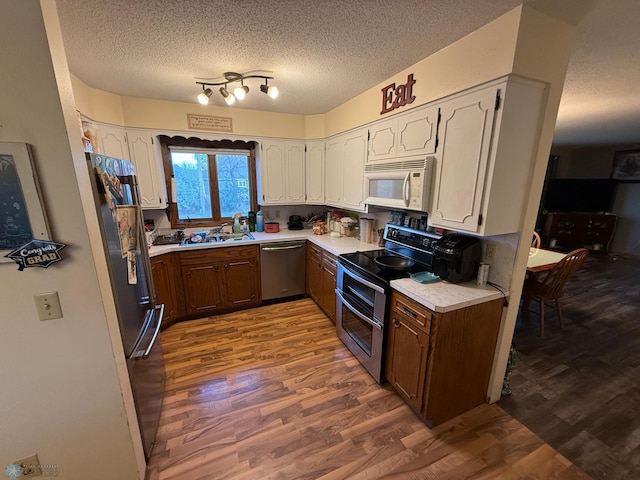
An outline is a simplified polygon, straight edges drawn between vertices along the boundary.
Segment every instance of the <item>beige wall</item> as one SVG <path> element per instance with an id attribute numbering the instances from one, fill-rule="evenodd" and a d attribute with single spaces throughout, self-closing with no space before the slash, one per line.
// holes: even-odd
<path id="1" fill-rule="evenodd" d="M 125 125 L 123 110 L 120 96 L 104 91 L 92 88 L 73 75 L 71 75 L 71 81 L 76 104 L 76 109 L 84 115 L 92 119 L 111 124 L 120 125 Z"/>
<path id="2" fill-rule="evenodd" d="M 109 281 L 95 266 L 90 229 L 96 231 L 96 218 L 84 217 L 83 198 L 92 200 L 87 191 L 88 172 L 85 165 L 78 121 L 54 2 L 31 0 L 4 1 L 0 7 L 0 44 L 12 47 L 0 49 L 0 141 L 25 142 L 33 147 L 35 164 L 42 188 L 42 197 L 54 240 L 69 245 L 61 252 L 64 260 L 45 269 L 31 268 L 19 272 L 15 263 L 0 263 L 0 320 L 0 384 L 2 388 L 0 415 L 0 463 L 2 470 L 9 463 L 34 453 L 38 454 L 40 463 L 58 465 L 60 478 L 73 480 L 96 479 L 138 479 L 144 465 L 139 438 L 131 437 L 130 421 L 137 428 L 131 407 L 131 395 L 122 376 L 122 365 L 115 360 L 111 335 L 118 332 L 110 318 L 99 280 Z M 58 291 L 64 318 L 40 322 L 32 299 L 35 293 Z M 123 359 L 121 345 L 115 356 Z"/>
<path id="3" fill-rule="evenodd" d="M 325 121 L 325 132 L 329 136 L 432 101 L 509 73 L 512 67 L 515 44 L 520 20 L 519 9 L 515 9 L 476 31 L 361 94 L 327 113 Z M 405 84 L 409 73 L 414 73 L 415 84 L 412 89 L 416 99 L 412 104 L 381 116 L 382 100 L 382 88 L 392 83 Z"/>
<path id="4" fill-rule="evenodd" d="M 512 72 L 548 83 L 546 103 L 543 108 L 538 149 L 535 159 L 517 159 L 523 163 L 523 168 L 529 168 L 530 173 L 529 199 L 522 216 L 521 235 L 513 269 L 510 300 L 502 325 L 490 388 L 489 396 L 494 400 L 499 399 L 502 381 L 515 325 L 528 256 L 531 234 L 534 229 L 539 206 L 539 201 L 548 161 L 559 104 L 567 68 L 574 41 L 574 29 L 568 25 L 528 7 L 520 7 L 521 16 Z"/>

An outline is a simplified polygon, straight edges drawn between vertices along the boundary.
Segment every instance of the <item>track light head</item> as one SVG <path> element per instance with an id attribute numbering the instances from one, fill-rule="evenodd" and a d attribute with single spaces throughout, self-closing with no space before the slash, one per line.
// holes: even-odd
<path id="1" fill-rule="evenodd" d="M 200 93 L 197 98 L 198 98 L 199 103 L 203 105 L 207 105 L 212 94 L 212 90 L 209 88 L 204 88 L 204 85 L 203 88 L 203 92 Z"/>
<path id="2" fill-rule="evenodd" d="M 260 90 L 264 93 L 268 95 L 270 97 L 274 99 L 277 98 L 278 94 L 278 88 L 274 86 L 269 86 L 266 84 L 260 86 Z"/>
<path id="3" fill-rule="evenodd" d="M 236 98 L 238 100 L 243 100 L 248 92 L 249 92 L 249 87 L 247 86 L 241 85 L 243 86 L 236 87 L 233 92 L 233 94 Z"/>
<path id="4" fill-rule="evenodd" d="M 228 91 L 225 87 L 221 87 L 219 90 L 224 99 L 227 104 L 227 105 L 231 105 L 235 102 L 236 98 L 230 93 Z"/>

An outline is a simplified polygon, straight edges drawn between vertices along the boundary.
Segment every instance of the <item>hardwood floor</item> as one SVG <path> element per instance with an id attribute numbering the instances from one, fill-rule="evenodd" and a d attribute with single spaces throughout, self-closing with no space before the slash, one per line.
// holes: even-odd
<path id="1" fill-rule="evenodd" d="M 563 307 L 565 330 L 560 329 L 555 310 L 549 309 L 545 322 L 546 336 L 540 339 L 537 313 L 520 314 L 514 338 L 517 352 L 515 366 L 511 379 L 512 395 L 500 400 L 499 405 L 594 478 L 600 480 L 636 480 L 640 478 L 640 288 L 640 259 L 610 256 L 591 256 L 566 286 Z"/>
<path id="2" fill-rule="evenodd" d="M 304 299 L 230 314 L 175 324 L 162 333 L 167 375 L 166 393 L 157 441 L 149 466 L 148 480 L 247 479 L 390 479 L 588 479 L 587 475 L 496 405 L 483 405 L 430 431 L 389 386 L 377 385 L 339 340 L 333 324 L 310 299 Z"/>

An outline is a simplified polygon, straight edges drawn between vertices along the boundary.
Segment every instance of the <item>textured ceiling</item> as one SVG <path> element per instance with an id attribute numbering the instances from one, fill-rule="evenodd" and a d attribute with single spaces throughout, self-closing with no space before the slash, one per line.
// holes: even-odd
<path id="1" fill-rule="evenodd" d="M 240 0 L 232 2 L 207 0 L 56 0 L 71 72 L 91 87 L 122 95 L 193 103 L 200 87 L 195 84 L 196 79 L 215 79 L 227 71 L 244 72 L 258 70 L 271 72 L 282 95 L 275 101 L 259 93 L 257 80 L 246 82 L 252 91 L 243 102 L 232 107 L 300 114 L 324 113 L 419 61 L 519 5 L 523 0 Z M 571 61 L 557 125 L 556 144 L 621 143 L 640 142 L 640 30 L 634 24 L 640 14 L 640 2 L 636 0 L 532 0 L 526 2 L 545 12 L 577 25 L 577 46 Z M 223 98 L 215 91 L 211 103 L 224 106 Z"/>

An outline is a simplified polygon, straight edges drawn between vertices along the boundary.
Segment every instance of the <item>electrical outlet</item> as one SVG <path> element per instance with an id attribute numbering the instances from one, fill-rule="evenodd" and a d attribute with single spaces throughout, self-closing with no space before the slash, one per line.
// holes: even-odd
<path id="1" fill-rule="evenodd" d="M 495 244 L 491 243 L 487 243 L 485 249 L 485 256 L 484 260 L 487 261 L 493 261 L 495 257 L 495 248 L 496 248 Z"/>
<path id="2" fill-rule="evenodd" d="M 42 475 L 43 473 L 39 461 L 37 454 L 32 455 L 13 462 L 18 465 L 21 471 L 20 479 L 30 478 L 34 478 Z"/>

